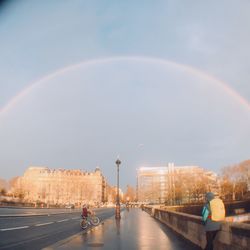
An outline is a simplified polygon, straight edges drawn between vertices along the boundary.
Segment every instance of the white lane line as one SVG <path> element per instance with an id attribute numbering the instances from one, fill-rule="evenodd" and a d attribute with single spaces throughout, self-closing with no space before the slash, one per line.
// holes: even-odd
<path id="1" fill-rule="evenodd" d="M 57 221 L 58 223 L 70 220 L 68 219 L 65 219 Z"/>
<path id="2" fill-rule="evenodd" d="M 72 220 L 81 218 L 79 217 L 75 217 L 71 218 Z"/>
<path id="3" fill-rule="evenodd" d="M 20 229 L 29 228 L 29 226 L 22 226 L 20 227 L 10 228 L 0 229 L 0 231 L 5 231 L 16 230 Z"/>
<path id="4" fill-rule="evenodd" d="M 34 225 L 38 227 L 39 226 L 41 226 L 48 225 L 53 223 L 55 222 L 48 222 L 46 223 L 38 224 Z"/>

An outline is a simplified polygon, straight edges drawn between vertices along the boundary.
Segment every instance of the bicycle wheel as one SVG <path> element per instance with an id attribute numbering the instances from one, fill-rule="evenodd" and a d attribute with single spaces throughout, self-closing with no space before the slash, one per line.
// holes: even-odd
<path id="1" fill-rule="evenodd" d="M 83 220 L 85 219 L 81 220 L 80 225 L 82 229 L 86 229 L 88 227 L 88 223 L 87 220 Z"/>
<path id="2" fill-rule="evenodd" d="M 97 216 L 93 216 L 90 221 L 91 221 L 91 224 L 95 226 L 99 225 L 100 221 L 100 220 Z"/>

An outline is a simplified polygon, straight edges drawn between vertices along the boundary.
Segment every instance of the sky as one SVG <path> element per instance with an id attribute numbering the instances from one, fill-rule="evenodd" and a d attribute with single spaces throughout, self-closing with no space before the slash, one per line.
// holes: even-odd
<path id="1" fill-rule="evenodd" d="M 18 1 L 0 1 L 0 177 L 7 179 L 22 175 L 28 166 L 46 166 L 53 169 L 57 168 L 78 169 L 93 171 L 98 165 L 110 184 L 116 185 L 116 158 L 121 158 L 120 181 L 122 187 L 136 184 L 136 169 L 142 166 L 166 166 L 170 161 L 179 166 L 194 165 L 219 173 L 222 167 L 238 163 L 249 158 L 250 140 L 250 52 L 249 48 L 250 40 L 250 2 L 246 0 L 239 1 L 233 0 L 210 1 L 184 0 L 133 1 L 55 0 L 34 1 L 30 0 Z"/>

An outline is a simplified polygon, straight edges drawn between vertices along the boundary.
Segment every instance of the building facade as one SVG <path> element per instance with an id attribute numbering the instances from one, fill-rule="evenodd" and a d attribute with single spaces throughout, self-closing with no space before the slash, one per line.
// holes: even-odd
<path id="1" fill-rule="evenodd" d="M 99 204 L 105 202 L 107 199 L 107 183 L 99 168 L 96 168 L 94 172 L 85 172 L 80 170 L 50 169 L 46 167 L 29 167 L 25 172 L 23 176 L 19 177 L 15 185 L 15 189 L 22 193 L 23 199 L 28 202 L 37 202 L 54 205 L 70 204 L 74 204 L 79 206 L 85 203 L 92 204 Z"/>
<path id="2" fill-rule="evenodd" d="M 247 172 L 247 189 L 249 193 L 250 191 L 250 167 Z"/>
<path id="3" fill-rule="evenodd" d="M 171 205 L 194 201 L 198 201 L 203 198 L 205 191 L 215 191 L 217 188 L 217 178 L 216 174 L 210 171 L 206 171 L 202 168 L 197 166 L 176 166 L 172 163 L 170 163 L 166 166 L 158 167 L 142 167 L 137 170 L 137 198 L 139 202 L 152 203 L 166 203 Z"/>

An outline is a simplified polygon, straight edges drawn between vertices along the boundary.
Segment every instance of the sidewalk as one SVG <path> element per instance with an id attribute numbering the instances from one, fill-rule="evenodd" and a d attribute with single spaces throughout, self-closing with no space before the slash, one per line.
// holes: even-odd
<path id="1" fill-rule="evenodd" d="M 102 249 L 107 250 L 135 250 L 139 249 L 146 250 L 156 249 L 163 250 L 193 250 L 200 249 L 177 235 L 153 218 L 147 213 L 136 208 L 131 208 L 133 209 L 126 210 L 121 213 L 121 220 L 116 220 L 114 216 L 104 221 L 98 226 L 93 228 L 86 232 L 82 232 L 48 247 L 43 249 L 46 250 L 58 249 L 63 250 Z"/>

